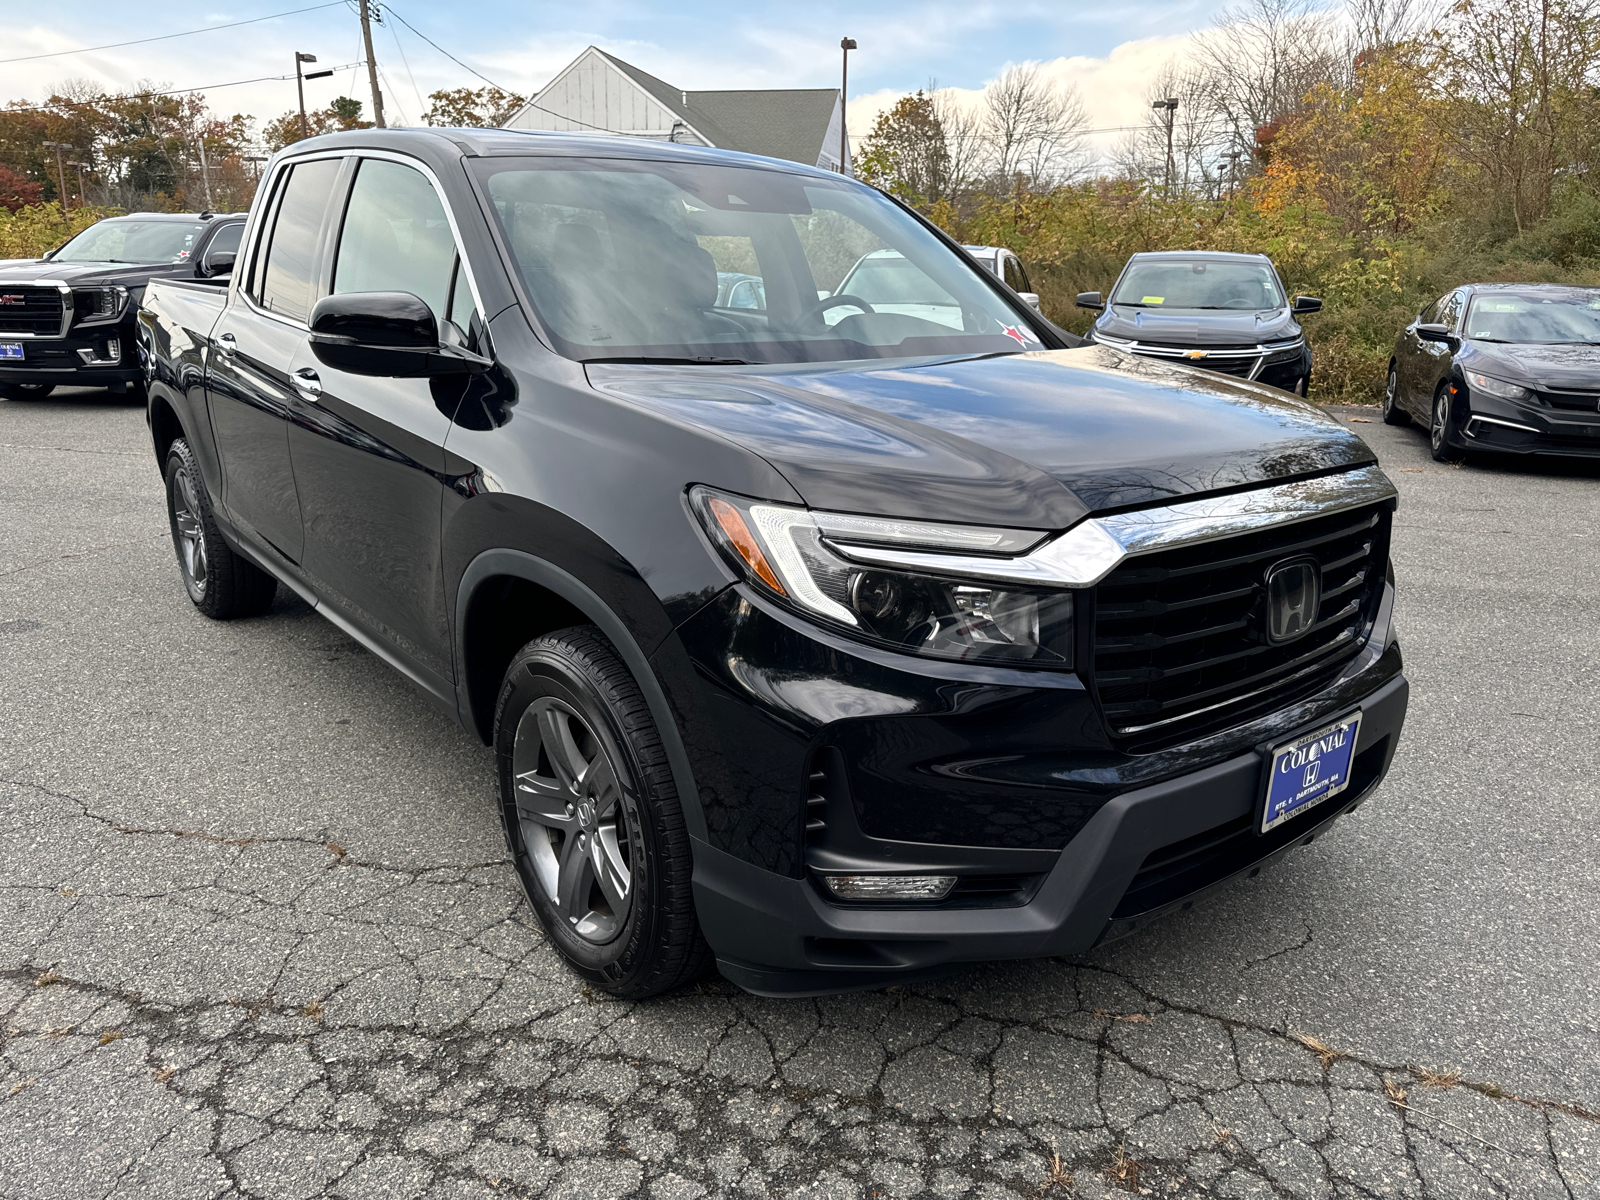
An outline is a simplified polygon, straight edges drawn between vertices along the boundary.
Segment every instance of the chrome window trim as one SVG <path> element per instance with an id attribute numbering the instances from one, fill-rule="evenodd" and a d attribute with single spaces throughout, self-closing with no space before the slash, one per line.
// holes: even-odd
<path id="1" fill-rule="evenodd" d="M 62 296 L 62 320 L 59 332 L 54 334 L 45 334 L 30 332 L 0 333 L 0 340 L 62 340 L 66 338 L 72 323 L 74 311 L 72 287 L 64 281 L 53 279 L 37 279 L 27 281 L 9 281 L 0 286 L 7 287 L 24 287 L 55 288 Z"/>
<path id="2" fill-rule="evenodd" d="M 1025 555 L 1009 558 L 952 555 L 914 551 L 829 540 L 843 556 L 858 562 L 928 573 L 1044 587 L 1092 588 L 1129 557 L 1232 537 L 1266 527 L 1287 525 L 1396 498 L 1397 490 L 1376 464 L 1352 470 L 1215 497 L 1204 497 L 1164 506 L 1086 519 Z"/>

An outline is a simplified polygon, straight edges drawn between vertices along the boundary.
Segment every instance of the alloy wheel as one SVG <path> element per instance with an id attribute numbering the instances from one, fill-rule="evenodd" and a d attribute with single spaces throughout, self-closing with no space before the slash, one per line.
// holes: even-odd
<path id="1" fill-rule="evenodd" d="M 1391 363 L 1387 376 L 1383 404 L 1383 414 L 1387 417 L 1392 416 L 1395 409 L 1397 393 L 1397 368 Z"/>
<path id="2" fill-rule="evenodd" d="M 634 865 L 643 853 L 635 798 L 619 774 L 612 751 L 585 717 L 561 699 L 547 696 L 536 699 L 520 718 L 511 755 L 516 805 L 523 840 L 536 880 L 572 933 L 597 946 L 613 941 L 624 929 L 633 899 Z"/>
<path id="3" fill-rule="evenodd" d="M 205 534 L 193 479 L 189 470 L 185 468 L 175 473 L 172 501 L 173 534 L 182 568 L 191 591 L 198 597 L 204 594 L 209 576 L 209 569 Z"/>
<path id="4" fill-rule="evenodd" d="M 1435 396 L 1430 433 L 1431 445 L 1435 452 L 1441 452 L 1445 447 L 1449 408 L 1449 391 L 1447 387 L 1440 387 Z"/>

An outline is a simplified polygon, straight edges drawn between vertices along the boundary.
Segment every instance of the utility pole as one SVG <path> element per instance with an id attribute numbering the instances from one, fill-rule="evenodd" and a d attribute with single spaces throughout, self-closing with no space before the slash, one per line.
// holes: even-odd
<path id="1" fill-rule="evenodd" d="M 386 128 L 381 91 L 379 85 L 371 32 L 370 5 L 369 0 L 360 0 L 359 11 L 372 100 L 375 125 L 378 128 Z"/>
<path id="2" fill-rule="evenodd" d="M 849 165 L 848 126 L 847 112 L 848 96 L 848 52 L 858 47 L 855 39 L 846 37 L 840 43 L 843 61 L 841 87 L 841 117 L 839 169 L 842 174 L 853 174 Z"/>
<path id="3" fill-rule="evenodd" d="M 1152 102 L 1152 109 L 1166 109 L 1166 149 L 1165 172 L 1165 190 L 1170 198 L 1174 170 L 1173 141 L 1174 116 L 1180 102 L 1177 98 L 1170 97 Z"/>
<path id="4" fill-rule="evenodd" d="M 62 150 L 72 148 L 71 144 L 52 141 L 42 141 L 41 145 L 46 148 L 53 148 L 57 159 L 58 169 L 58 198 L 62 205 L 63 214 L 67 211 L 67 199 L 62 154 Z"/>
<path id="5" fill-rule="evenodd" d="M 310 136 L 304 98 L 302 63 L 314 63 L 318 60 L 316 55 L 296 51 L 295 60 L 301 139 L 304 140 Z"/>
<path id="6" fill-rule="evenodd" d="M 77 170 L 77 174 L 79 186 L 79 197 L 80 209 L 86 205 L 86 198 L 83 175 L 83 170 L 91 165 L 83 162 L 74 162 L 69 164 L 74 166 Z"/>
<path id="7" fill-rule="evenodd" d="M 1227 152 L 1224 156 L 1229 162 L 1229 182 L 1228 199 L 1233 200 L 1236 191 L 1239 160 L 1243 155 L 1242 151 L 1236 149 Z"/>
<path id="8" fill-rule="evenodd" d="M 200 164 L 201 168 L 206 211 L 212 211 L 214 207 L 209 182 L 209 174 L 203 133 L 198 139 Z"/>

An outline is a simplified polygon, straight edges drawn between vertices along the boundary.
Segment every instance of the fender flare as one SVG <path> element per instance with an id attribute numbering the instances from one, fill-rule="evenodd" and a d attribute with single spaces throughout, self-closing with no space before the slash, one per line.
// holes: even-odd
<path id="1" fill-rule="evenodd" d="M 471 698 L 468 692 L 465 655 L 467 602 L 478 585 L 490 577 L 504 575 L 522 578 L 556 594 L 587 616 L 612 643 L 635 678 L 659 730 L 690 835 L 701 842 L 709 841 L 703 808 L 684 744 L 672 709 L 646 655 L 621 620 L 594 590 L 572 574 L 527 552 L 508 549 L 493 549 L 480 552 L 468 565 L 458 583 L 455 612 L 456 697 L 459 720 L 471 730 L 473 725 Z"/>

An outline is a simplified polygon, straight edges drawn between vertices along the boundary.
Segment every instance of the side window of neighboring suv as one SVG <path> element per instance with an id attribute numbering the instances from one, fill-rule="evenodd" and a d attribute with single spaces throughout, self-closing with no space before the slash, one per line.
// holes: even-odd
<path id="1" fill-rule="evenodd" d="M 1026 277 L 1022 270 L 1020 261 L 1012 256 L 1006 254 L 1003 258 L 1003 281 L 1015 291 L 1020 293 L 1030 291 Z"/>
<path id="2" fill-rule="evenodd" d="M 329 197 L 339 173 L 341 159 L 321 159 L 295 164 L 284 188 L 274 223 L 256 300 L 270 312 L 303 323 L 307 319 L 313 298 L 315 258 L 319 232 Z"/>
<path id="3" fill-rule="evenodd" d="M 443 205 L 429 180 L 414 168 L 387 160 L 366 159 L 361 162 L 350 197 L 339 242 L 332 287 L 334 293 L 397 291 L 412 293 L 426 302 L 440 320 L 448 319 L 456 247 Z"/>

